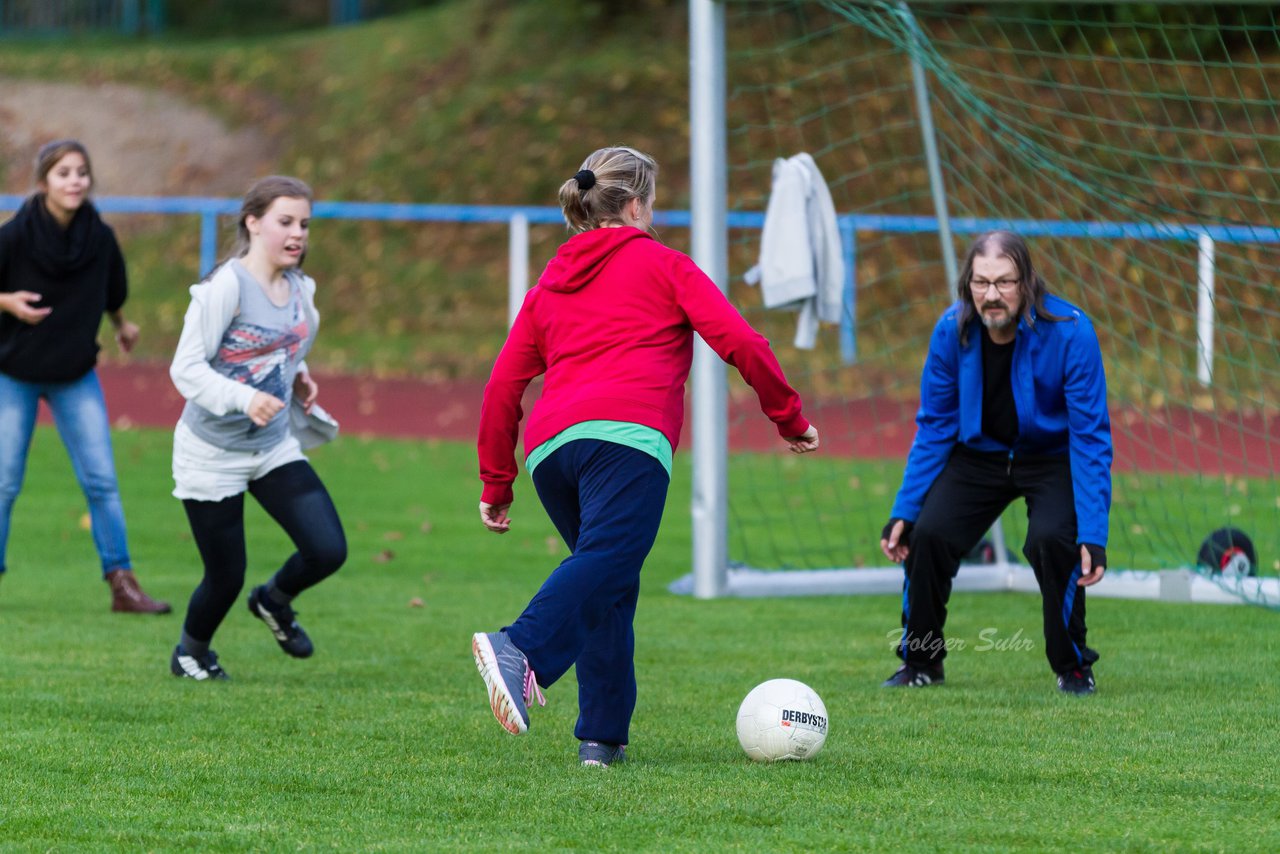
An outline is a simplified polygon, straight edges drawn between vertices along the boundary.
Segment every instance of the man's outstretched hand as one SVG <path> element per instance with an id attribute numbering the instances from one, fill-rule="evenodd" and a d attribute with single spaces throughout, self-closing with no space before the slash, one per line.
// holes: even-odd
<path id="1" fill-rule="evenodd" d="M 1081 577 L 1077 582 L 1079 586 L 1087 587 L 1095 584 L 1102 579 L 1106 569 L 1106 554 L 1104 548 L 1090 544 L 1081 544 L 1080 549 Z"/>
<path id="2" fill-rule="evenodd" d="M 880 543 L 881 550 L 891 562 L 900 563 L 906 559 L 909 553 L 910 549 L 907 539 L 913 524 L 905 520 L 896 518 L 889 521 L 882 532 Z"/>

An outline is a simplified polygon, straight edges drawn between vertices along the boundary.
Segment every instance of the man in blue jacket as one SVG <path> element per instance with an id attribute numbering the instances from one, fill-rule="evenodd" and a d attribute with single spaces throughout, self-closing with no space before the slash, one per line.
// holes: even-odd
<path id="1" fill-rule="evenodd" d="M 1048 293 L 1023 240 L 1012 232 L 996 231 L 979 236 L 968 254 L 958 282 L 958 300 L 935 324 L 923 373 L 917 429 L 901 487 L 879 544 L 890 561 L 904 562 L 903 633 L 897 651 L 904 664 L 884 684 L 888 687 L 918 687 L 942 683 L 946 645 L 942 633 L 951 586 L 960 562 L 1014 499 L 1026 498 L 1029 531 L 1022 551 L 1035 573 L 1042 594 L 1045 650 L 1062 692 L 1087 695 L 1096 689 L 1091 667 L 1099 655 L 1086 645 L 1085 588 L 1101 579 L 1105 570 L 1111 490 L 1112 443 L 1100 346 L 1091 323 L 1078 308 Z"/>

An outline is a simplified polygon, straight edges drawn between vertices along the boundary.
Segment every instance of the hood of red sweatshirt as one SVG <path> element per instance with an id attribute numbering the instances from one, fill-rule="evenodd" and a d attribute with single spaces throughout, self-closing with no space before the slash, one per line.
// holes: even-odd
<path id="1" fill-rule="evenodd" d="M 581 289 L 597 276 L 617 251 L 629 242 L 639 239 L 652 239 L 649 234 L 633 227 L 615 227 L 611 228 L 598 228 L 577 234 L 564 243 L 550 261 L 539 279 L 539 285 L 552 291 L 566 293 Z"/>

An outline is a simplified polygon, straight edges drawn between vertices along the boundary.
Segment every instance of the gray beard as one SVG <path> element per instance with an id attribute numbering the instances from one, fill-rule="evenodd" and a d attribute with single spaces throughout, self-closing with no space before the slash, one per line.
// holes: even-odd
<path id="1" fill-rule="evenodd" d="M 981 319 L 984 326 L 989 329 L 1002 330 L 1014 324 L 1016 319 L 1006 311 L 1005 315 L 998 319 L 985 311 L 981 312 Z"/>

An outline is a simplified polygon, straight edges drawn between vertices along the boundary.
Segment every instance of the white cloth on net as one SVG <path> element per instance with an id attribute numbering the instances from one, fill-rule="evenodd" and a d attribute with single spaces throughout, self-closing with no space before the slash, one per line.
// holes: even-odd
<path id="1" fill-rule="evenodd" d="M 819 323 L 839 323 L 843 309 L 842 294 L 845 276 L 844 252 L 831 194 L 814 159 L 806 152 L 787 158 L 777 158 L 773 164 L 772 185 L 762 233 L 759 261 L 743 278 L 749 285 L 760 285 L 765 307 L 799 310 L 794 346 L 801 349 L 812 349 L 815 345 Z"/>

